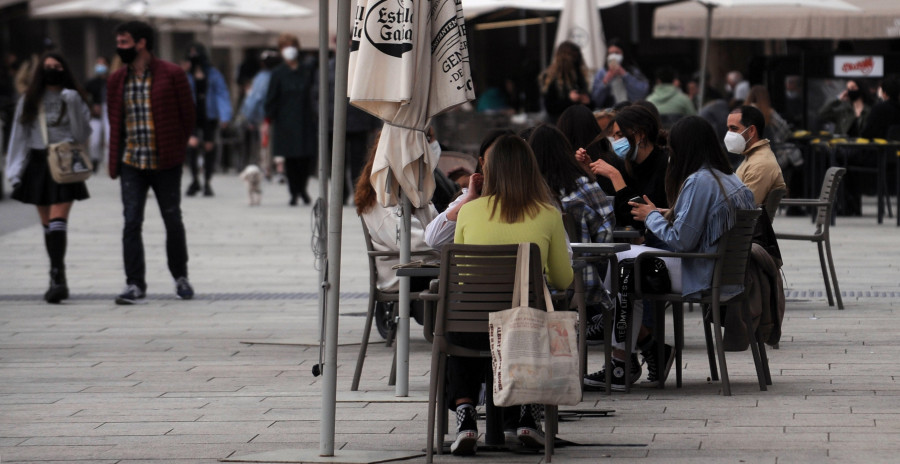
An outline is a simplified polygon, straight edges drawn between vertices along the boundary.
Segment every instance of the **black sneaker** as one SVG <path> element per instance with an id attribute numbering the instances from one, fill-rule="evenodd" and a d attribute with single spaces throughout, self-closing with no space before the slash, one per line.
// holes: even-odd
<path id="1" fill-rule="evenodd" d="M 179 298 L 184 300 L 188 300 L 192 299 L 194 295 L 194 291 L 192 287 L 188 281 L 186 277 L 179 277 L 176 281 L 176 293 Z"/>
<path id="2" fill-rule="evenodd" d="M 613 367 L 611 379 L 611 390 L 619 392 L 625 391 L 625 362 L 614 358 L 613 357 L 612 362 Z M 599 371 L 584 377 L 583 381 L 586 390 L 593 391 L 599 390 L 604 392 L 606 388 L 606 375 L 605 369 Z M 641 375 L 642 371 L 641 366 L 637 359 L 636 355 L 632 354 L 630 383 L 634 384 Z"/>
<path id="3" fill-rule="evenodd" d="M 657 358 L 657 346 L 655 341 L 648 350 L 642 351 L 643 360 L 647 365 L 648 374 L 646 380 L 640 384 L 644 386 L 658 386 L 660 381 L 665 382 L 675 359 L 673 346 L 668 345 L 664 345 L 664 352 L 665 358 L 664 362 L 660 362 Z"/>
<path id="4" fill-rule="evenodd" d="M 203 196 L 206 197 L 213 197 L 214 193 L 209 184 L 206 184 L 203 189 Z"/>
<path id="5" fill-rule="evenodd" d="M 530 448 L 543 448 L 546 440 L 540 424 L 543 414 L 543 405 L 531 404 L 521 406 L 520 418 L 517 430 L 517 437 L 523 447 Z"/>
<path id="6" fill-rule="evenodd" d="M 458 405 L 456 410 L 457 428 L 457 433 L 456 440 L 452 443 L 450 448 L 451 454 L 459 456 L 462 455 L 475 455 L 477 448 L 477 439 L 478 435 L 476 417 L 476 411 L 473 405 L 469 404 Z"/>
<path id="7" fill-rule="evenodd" d="M 601 312 L 590 319 L 586 328 L 586 344 L 590 346 L 599 345 L 603 343 L 604 339 L 604 328 L 602 316 Z"/>
<path id="8" fill-rule="evenodd" d="M 136 285 L 130 284 L 126 286 L 123 292 L 116 297 L 115 303 L 121 305 L 126 305 L 141 304 L 145 303 L 145 292 Z"/>

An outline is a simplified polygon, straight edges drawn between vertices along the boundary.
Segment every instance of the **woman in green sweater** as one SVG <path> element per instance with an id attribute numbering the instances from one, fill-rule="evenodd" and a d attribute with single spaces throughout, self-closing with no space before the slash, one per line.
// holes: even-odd
<path id="1" fill-rule="evenodd" d="M 467 203 L 459 210 L 454 243 L 492 245 L 527 242 L 536 243 L 540 248 L 543 267 L 550 284 L 557 289 L 566 289 L 572 281 L 573 271 L 561 214 L 546 183 L 542 177 L 532 150 L 522 137 L 506 135 L 497 139 L 485 155 L 482 197 Z M 474 454 L 478 435 L 474 408 L 489 361 L 473 358 L 451 357 L 448 362 L 449 406 L 457 412 L 457 438 L 451 446 L 451 452 L 456 455 Z M 504 432 L 508 440 L 528 446 L 543 446 L 543 434 L 539 426 L 543 410 L 538 405 L 504 408 Z M 488 346 L 487 334 L 452 334 L 456 342 L 480 349 Z"/>

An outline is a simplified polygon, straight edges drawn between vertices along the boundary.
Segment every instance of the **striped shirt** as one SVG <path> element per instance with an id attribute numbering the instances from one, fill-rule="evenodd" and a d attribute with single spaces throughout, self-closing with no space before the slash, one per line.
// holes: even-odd
<path id="1" fill-rule="evenodd" d="M 152 80 L 150 70 L 148 67 L 140 77 L 130 70 L 125 82 L 124 99 L 126 130 L 126 145 L 122 162 L 138 169 L 158 169 L 158 158 L 156 148 L 156 141 L 150 95 Z"/>

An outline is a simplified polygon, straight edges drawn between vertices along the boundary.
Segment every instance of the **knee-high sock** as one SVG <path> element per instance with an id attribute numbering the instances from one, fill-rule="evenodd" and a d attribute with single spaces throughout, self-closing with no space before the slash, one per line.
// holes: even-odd
<path id="1" fill-rule="evenodd" d="M 65 256 L 67 244 L 67 222 L 65 218 L 52 218 L 47 226 L 46 241 L 47 249 L 50 259 L 52 269 L 57 270 L 60 276 L 64 278 L 65 262 Z"/>

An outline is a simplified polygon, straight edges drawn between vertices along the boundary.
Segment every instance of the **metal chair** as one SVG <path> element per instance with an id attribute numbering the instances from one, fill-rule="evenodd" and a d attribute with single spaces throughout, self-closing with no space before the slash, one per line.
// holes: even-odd
<path id="1" fill-rule="evenodd" d="M 831 167 L 826 171 L 820 194 L 818 199 L 783 199 L 781 205 L 815 207 L 817 211 L 814 233 L 808 234 L 776 233 L 776 239 L 781 240 L 797 240 L 810 241 L 817 244 L 821 267 L 829 306 L 834 306 L 831 287 L 829 283 L 829 270 L 834 288 L 834 295 L 839 309 L 844 309 L 833 260 L 830 242 L 830 228 L 834 211 L 835 198 L 842 179 L 846 172 L 846 168 L 838 167 Z M 827 253 L 828 268 L 826 269 L 825 253 Z"/>
<path id="2" fill-rule="evenodd" d="M 772 382 L 764 345 L 752 327 L 752 320 L 744 291 L 732 296 L 722 296 L 722 288 L 728 286 L 743 286 L 747 269 L 755 226 L 762 210 L 738 210 L 734 226 L 719 239 L 717 253 L 644 252 L 635 258 L 634 272 L 635 298 L 672 302 L 674 315 L 676 370 L 677 386 L 681 387 L 681 353 L 683 345 L 683 303 L 697 303 L 710 306 L 713 333 L 708 319 L 704 320 L 704 326 L 712 380 L 718 379 L 713 351 L 713 334 L 715 339 L 714 345 L 722 380 L 724 396 L 730 396 L 731 392 L 724 352 L 720 305 L 741 302 L 742 318 L 747 328 L 747 333 L 756 368 L 760 390 L 765 391 Z M 653 294 L 641 291 L 641 263 L 653 257 L 669 257 L 685 259 L 713 259 L 715 264 L 711 289 L 695 298 L 687 298 L 680 294 Z M 656 305 L 657 322 L 654 329 L 657 340 L 664 340 L 664 306 Z M 659 360 L 665 357 L 663 343 L 657 343 Z M 630 351 L 630 344 L 626 344 L 626 349 Z"/>
<path id="3" fill-rule="evenodd" d="M 443 453 L 444 432 L 447 421 L 447 411 L 444 390 L 448 356 L 491 358 L 490 351 L 474 349 L 455 344 L 447 334 L 475 333 L 488 335 L 488 313 L 510 308 L 517 264 L 517 245 L 474 245 L 448 244 L 442 249 L 437 312 L 435 322 L 429 392 L 426 462 L 431 463 L 436 448 L 438 455 Z M 550 463 L 557 426 L 557 406 L 545 405 L 545 461 Z M 543 279 L 540 250 L 536 244 L 531 244 L 530 282 L 539 282 Z M 533 287 L 529 289 L 529 306 L 545 310 L 542 294 Z M 488 405 L 492 405 L 490 384 L 487 385 Z M 437 434 L 437 447 L 434 446 L 436 424 L 442 424 Z M 486 436 L 491 435 L 490 424 Z"/>
<path id="4" fill-rule="evenodd" d="M 779 188 L 769 192 L 765 199 L 764 207 L 769 217 L 771 222 L 773 222 L 784 197 L 788 191 L 784 188 Z"/>
<path id="5" fill-rule="evenodd" d="M 399 252 L 387 251 L 376 251 L 373 246 L 371 236 L 364 220 L 360 217 L 368 256 L 369 272 L 369 299 L 367 307 L 366 321 L 363 332 L 357 361 L 351 386 L 351 391 L 357 391 L 367 350 L 373 318 L 381 318 L 379 325 L 379 333 L 383 329 L 388 331 L 385 335 L 386 346 L 390 346 L 396 330 L 396 326 L 385 325 L 382 329 L 381 324 L 389 324 L 398 311 L 392 310 L 388 313 L 377 314 L 379 303 L 391 304 L 394 308 L 399 301 L 399 292 L 386 292 L 377 288 L 378 276 L 378 271 L 375 260 L 379 257 L 399 257 Z M 435 258 L 438 253 L 431 251 L 427 252 L 412 252 L 410 257 L 426 257 Z M 410 301 L 420 300 L 420 292 L 410 292 Z M 395 372 L 392 367 L 391 380 Z"/>

